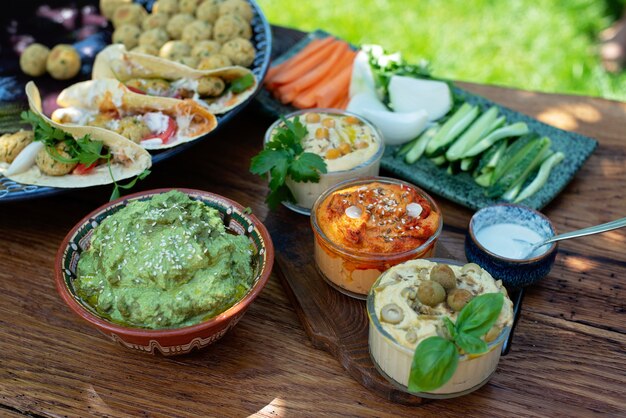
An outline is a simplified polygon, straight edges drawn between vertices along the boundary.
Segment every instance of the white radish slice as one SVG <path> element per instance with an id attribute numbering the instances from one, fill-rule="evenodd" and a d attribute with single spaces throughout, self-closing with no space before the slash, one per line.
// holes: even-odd
<path id="1" fill-rule="evenodd" d="M 359 93 L 365 93 L 370 92 L 375 94 L 375 83 L 369 62 L 367 53 L 363 51 L 359 51 L 354 59 L 349 91 L 349 96 L 352 97 Z"/>
<path id="2" fill-rule="evenodd" d="M 350 101 L 347 108 L 348 111 L 361 115 L 364 109 L 376 110 L 381 111 L 388 111 L 387 107 L 377 98 L 374 92 L 360 92 L 353 96 Z"/>
<path id="3" fill-rule="evenodd" d="M 401 76 L 392 76 L 388 87 L 390 100 L 391 105 L 396 112 L 411 112 L 422 109 L 428 113 L 430 121 L 438 120 L 449 112 L 452 106 L 452 99 L 450 89 L 446 83 L 439 81 L 427 80 Z"/>
<path id="4" fill-rule="evenodd" d="M 35 141 L 26 146 L 16 157 L 9 167 L 5 172 L 5 176 L 9 176 L 21 173 L 26 171 L 32 167 L 35 163 L 37 155 L 44 147 L 44 143 L 39 141 Z"/>
<path id="5" fill-rule="evenodd" d="M 162 145 L 163 144 L 163 140 L 160 138 L 151 138 L 147 139 L 140 141 L 140 145 L 144 146 L 145 147 Z"/>
<path id="6" fill-rule="evenodd" d="M 425 110 L 420 110 L 413 112 L 406 112 L 400 113 L 388 111 L 374 110 L 368 108 L 363 110 L 360 114 L 376 126 L 381 131 L 386 145 L 397 145 L 405 143 L 417 137 L 426 127 L 428 120 L 428 115 Z"/>

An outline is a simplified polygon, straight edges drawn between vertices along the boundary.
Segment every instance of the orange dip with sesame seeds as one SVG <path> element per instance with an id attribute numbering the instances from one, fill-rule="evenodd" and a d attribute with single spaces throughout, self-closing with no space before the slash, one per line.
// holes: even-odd
<path id="1" fill-rule="evenodd" d="M 377 177 L 366 179 L 359 179 L 339 185 L 322 195 L 315 205 L 312 224 L 315 235 L 315 258 L 317 266 L 324 277 L 343 291 L 355 297 L 367 294 L 372 284 L 380 274 L 392 266 L 410 259 L 429 257 L 434 254 L 434 246 L 442 227 L 442 218 L 435 202 L 419 188 L 399 180 Z"/>
<path id="2" fill-rule="evenodd" d="M 415 188 L 407 187 L 402 184 L 387 184 L 375 182 L 364 186 L 355 186 L 337 191 L 328 197 L 320 206 L 317 213 L 319 225 L 329 240 L 340 246 L 366 254 L 384 254 L 404 252 L 420 246 L 438 230 L 440 218 L 439 213 L 431 210 L 429 202 L 417 192 Z M 407 210 L 407 205 L 419 205 L 420 209 L 416 206 L 413 212 Z M 357 218 L 349 214 L 361 214 Z"/>

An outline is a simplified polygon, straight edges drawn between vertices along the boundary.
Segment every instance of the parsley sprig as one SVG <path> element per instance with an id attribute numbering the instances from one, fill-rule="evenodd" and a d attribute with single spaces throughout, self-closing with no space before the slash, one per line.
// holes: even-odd
<path id="1" fill-rule="evenodd" d="M 448 318 L 444 316 L 444 323 L 449 335 L 448 339 L 438 336 L 430 337 L 420 342 L 415 351 L 410 372 L 408 389 L 412 392 L 428 392 L 443 386 L 453 375 L 458 365 L 459 355 L 463 353 L 470 354 L 478 354 L 485 353 L 488 349 L 487 344 L 480 338 L 492 328 L 499 316 L 504 302 L 504 297 L 502 293 L 487 293 L 474 298 L 460 311 L 455 324 Z"/>
<path id="2" fill-rule="evenodd" d="M 285 183 L 288 176 L 295 182 L 319 182 L 320 174 L 327 172 L 326 162 L 318 155 L 310 152 L 304 152 L 302 141 L 308 133 L 306 126 L 301 123 L 297 116 L 292 122 L 281 117 L 283 124 L 277 127 L 274 135 L 259 154 L 252 158 L 250 169 L 251 173 L 263 176 L 269 175 L 270 179 L 269 186 L 270 192 L 266 200 L 270 209 L 274 209 L 283 201 L 295 202 L 295 198 Z"/>
<path id="3" fill-rule="evenodd" d="M 40 116 L 29 110 L 21 113 L 21 118 L 33 127 L 34 140 L 43 142 L 46 150 L 51 158 L 64 164 L 79 163 L 87 167 L 101 160 L 105 160 L 112 180 L 114 185 L 114 189 L 109 200 L 119 199 L 121 193 L 120 189 L 126 190 L 131 188 L 136 184 L 137 180 L 142 180 L 150 174 L 150 170 L 146 169 L 130 182 L 124 185 L 117 182 L 114 177 L 111 168 L 112 155 L 104 146 L 102 141 L 93 140 L 89 134 L 77 139 L 73 138 L 70 134 L 49 124 Z M 65 148 L 70 157 L 70 159 L 61 155 L 55 147 L 61 142 L 65 143 Z"/>

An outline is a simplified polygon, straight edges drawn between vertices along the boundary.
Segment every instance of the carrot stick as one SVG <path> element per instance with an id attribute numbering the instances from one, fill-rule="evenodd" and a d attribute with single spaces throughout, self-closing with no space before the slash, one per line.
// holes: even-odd
<path id="1" fill-rule="evenodd" d="M 338 98 L 342 97 L 349 88 L 350 80 L 352 72 L 352 64 L 351 66 L 346 67 L 331 80 L 319 89 L 317 95 L 317 105 L 320 107 L 329 107 L 333 104 L 339 102 Z"/>
<path id="2" fill-rule="evenodd" d="M 350 100 L 349 94 L 346 94 L 342 99 L 340 103 L 337 107 L 339 109 L 346 110 Z M 347 91 L 346 93 L 348 93 Z"/>
<path id="3" fill-rule="evenodd" d="M 280 72 L 287 69 L 292 66 L 298 61 L 298 57 L 304 57 L 317 51 L 322 47 L 332 42 L 334 38 L 330 36 L 325 38 L 318 38 L 314 39 L 306 46 L 292 57 L 286 60 L 279 64 L 272 66 L 268 71 L 266 75 L 266 81 L 270 80 L 274 77 Z"/>
<path id="4" fill-rule="evenodd" d="M 342 41 L 336 41 L 320 49 L 315 53 L 305 57 L 301 60 L 297 62 L 291 67 L 277 74 L 270 82 L 270 84 L 286 84 L 294 81 L 301 77 L 308 72 L 314 69 L 326 61 L 329 55 L 333 53 L 338 47 L 346 43 Z"/>
<path id="5" fill-rule="evenodd" d="M 336 48 L 328 59 L 321 64 L 293 82 L 281 86 L 277 89 L 282 97 L 281 100 L 284 102 L 292 102 L 300 92 L 319 83 L 332 69 L 342 57 L 345 54 L 350 50 L 346 43 L 340 43 Z"/>
<path id="6" fill-rule="evenodd" d="M 346 66 L 351 66 L 356 55 L 356 51 L 348 50 L 325 76 L 314 85 L 310 86 L 299 93 L 293 101 L 293 105 L 302 109 L 307 108 L 311 108 L 316 106 L 318 90 L 341 72 Z"/>

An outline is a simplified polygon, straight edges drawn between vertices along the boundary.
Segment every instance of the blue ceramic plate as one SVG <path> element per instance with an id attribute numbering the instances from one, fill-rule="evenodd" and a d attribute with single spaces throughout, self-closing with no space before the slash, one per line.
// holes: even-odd
<path id="1" fill-rule="evenodd" d="M 497 104 L 485 98 L 455 87 L 454 92 L 456 98 L 478 106 L 483 110 L 496 105 L 500 114 L 505 116 L 508 123 L 525 122 L 532 131 L 542 136 L 548 136 L 552 141 L 552 149 L 565 153 L 565 159 L 553 169 L 547 182 L 539 192 L 520 203 L 535 209 L 541 209 L 559 194 L 572 179 L 597 146 L 597 141 L 579 134 L 565 131 L 548 125 L 528 116 Z M 446 169 L 436 165 L 426 158 L 422 158 L 412 165 L 406 164 L 402 157 L 395 157 L 398 146 L 387 146 L 381 162 L 381 167 L 396 176 L 466 207 L 477 210 L 484 207 L 503 202 L 502 200 L 489 198 L 483 193 L 485 189 L 477 185 L 469 174 L 461 173 L 454 175 L 447 174 Z M 281 104 L 264 88 L 256 98 L 270 114 L 277 115 L 293 112 L 295 108 Z M 309 43 L 313 39 L 330 35 L 322 31 L 315 31 L 273 61 L 276 65 L 291 57 Z"/>
<path id="2" fill-rule="evenodd" d="M 17 64 L 17 55 L 10 55 L 4 54 L 0 58 L 0 132 L 11 132 L 19 129 L 19 113 L 26 108 L 24 93 L 24 86 L 29 79 L 21 73 Z M 253 36 L 251 40 L 256 50 L 256 57 L 250 68 L 259 81 L 263 79 L 268 69 L 271 51 L 271 32 L 269 24 L 255 0 L 248 0 L 253 7 L 254 15 L 252 22 Z M 8 201 L 31 199 L 60 193 L 69 189 L 63 189 L 20 184 L 10 180 L 0 174 L 0 203 Z M 110 25 L 100 31 L 74 44 L 78 50 L 84 63 L 80 78 L 89 80 L 91 71 L 91 65 L 96 53 L 107 45 L 110 40 L 111 31 Z M 229 121 L 246 106 L 261 89 L 262 82 L 258 82 L 257 91 L 237 107 L 222 115 L 217 116 L 217 128 L 204 137 L 212 135 L 225 123 Z M 153 153 L 153 165 L 183 151 L 194 145 L 197 141 L 162 151 Z M 70 80 L 64 83 L 53 80 L 47 77 L 35 80 L 37 84 L 43 90 L 59 90 L 79 80 Z M 153 2 L 148 0 L 135 1 L 150 7 Z M 34 22 L 30 21 L 23 26 L 32 26 Z M 93 1 L 95 7 L 99 2 Z"/>

